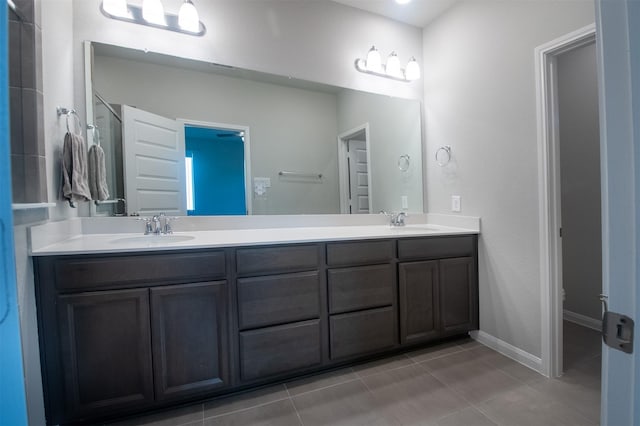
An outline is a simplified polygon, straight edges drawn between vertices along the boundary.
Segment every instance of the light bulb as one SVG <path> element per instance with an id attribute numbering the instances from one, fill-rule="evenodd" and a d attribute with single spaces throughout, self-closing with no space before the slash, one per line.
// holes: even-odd
<path id="1" fill-rule="evenodd" d="M 421 75 L 420 67 L 417 61 L 413 56 L 407 65 L 405 72 L 406 79 L 411 81 L 419 79 Z"/>
<path id="2" fill-rule="evenodd" d="M 388 57 L 385 69 L 387 75 L 396 78 L 403 78 L 402 69 L 401 71 L 399 58 L 395 52 L 392 52 Z"/>
<path id="3" fill-rule="evenodd" d="M 160 0 L 144 0 L 142 10 L 143 19 L 148 22 L 153 24 L 165 26 L 167 25 L 165 17 L 164 10 L 163 6 Z"/>
<path id="4" fill-rule="evenodd" d="M 181 29 L 191 32 L 195 33 L 199 32 L 200 28 L 199 16 L 197 11 L 194 5 L 191 0 L 185 0 L 180 9 L 179 12 L 178 22 Z"/>
<path id="5" fill-rule="evenodd" d="M 383 72 L 380 53 L 373 45 L 367 54 L 366 65 L 367 71 L 371 71 L 379 73 Z"/>
<path id="6" fill-rule="evenodd" d="M 104 11 L 110 15 L 118 17 L 130 17 L 128 9 L 126 0 L 103 0 L 102 5 Z"/>

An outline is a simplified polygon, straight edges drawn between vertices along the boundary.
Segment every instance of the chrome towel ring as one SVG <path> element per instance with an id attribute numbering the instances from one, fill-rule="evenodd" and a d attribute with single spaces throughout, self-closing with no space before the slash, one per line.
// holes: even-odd
<path id="1" fill-rule="evenodd" d="M 451 146 L 447 145 L 443 146 L 441 146 L 436 152 L 435 157 L 437 164 L 441 167 L 443 167 L 449 163 L 451 159 Z"/>
<path id="2" fill-rule="evenodd" d="M 82 131 L 82 123 L 78 114 L 74 109 L 70 109 L 63 107 L 57 107 L 57 113 L 58 117 L 65 115 L 66 117 L 66 127 L 68 132 L 78 135 L 81 135 Z M 74 128 L 77 129 L 77 132 L 72 132 L 69 120 L 70 116 L 74 118 Z"/>

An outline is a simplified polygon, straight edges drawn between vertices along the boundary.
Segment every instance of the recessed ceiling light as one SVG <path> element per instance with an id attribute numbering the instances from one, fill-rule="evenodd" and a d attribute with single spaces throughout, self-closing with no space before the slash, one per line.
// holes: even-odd
<path id="1" fill-rule="evenodd" d="M 396 2 L 397 3 L 402 5 L 405 4 L 409 3 L 412 0 L 395 0 Z"/>

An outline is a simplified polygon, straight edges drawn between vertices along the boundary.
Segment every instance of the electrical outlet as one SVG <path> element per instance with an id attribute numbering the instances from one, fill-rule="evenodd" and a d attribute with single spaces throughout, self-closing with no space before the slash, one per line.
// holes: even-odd
<path id="1" fill-rule="evenodd" d="M 408 209 L 408 196 L 404 195 L 400 197 L 402 198 L 401 199 L 402 209 Z"/>
<path id="2" fill-rule="evenodd" d="M 452 212 L 460 212 L 461 210 L 461 197 L 456 195 L 452 195 L 451 198 L 451 208 Z"/>

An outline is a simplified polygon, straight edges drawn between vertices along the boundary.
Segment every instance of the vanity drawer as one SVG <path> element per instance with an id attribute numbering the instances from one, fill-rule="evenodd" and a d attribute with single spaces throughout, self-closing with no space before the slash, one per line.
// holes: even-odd
<path id="1" fill-rule="evenodd" d="M 389 262 L 394 256 L 394 240 L 384 240 L 382 241 L 350 242 L 348 243 L 333 243 L 327 244 L 327 264 L 331 266 L 343 266 L 366 263 L 380 263 Z"/>
<path id="2" fill-rule="evenodd" d="M 277 247 L 253 248 L 246 248 L 238 249 L 236 253 L 237 271 L 238 275 L 251 275 L 317 269 L 319 262 L 319 245 L 297 245 Z"/>
<path id="3" fill-rule="evenodd" d="M 303 368 L 321 365 L 321 333 L 320 320 L 307 321 L 243 332 L 240 333 L 240 357 L 241 379 L 245 381 L 249 381 L 279 374 L 292 372 Z"/>
<path id="4" fill-rule="evenodd" d="M 395 322 L 396 311 L 393 307 L 374 309 L 345 314 L 330 316 L 330 348 L 332 360 L 363 355 L 385 349 L 392 348 L 396 343 Z"/>
<path id="5" fill-rule="evenodd" d="M 243 329 L 254 328 L 303 320 L 320 317 L 320 290 L 319 275 L 318 271 L 261 277 L 242 278 L 237 281 L 239 328 Z"/>
<path id="6" fill-rule="evenodd" d="M 93 289 L 114 286 L 123 287 L 137 285 L 150 285 L 156 283 L 163 284 L 209 280 L 224 278 L 226 274 L 226 257 L 224 251 L 215 251 L 211 252 L 152 254 L 105 257 L 61 258 L 56 259 L 54 269 L 55 279 L 57 288 L 61 290 L 86 289 Z"/>
<path id="7" fill-rule="evenodd" d="M 348 268 L 332 269 L 328 271 L 329 307 L 331 314 L 389 305 L 394 304 L 394 291 L 395 287 L 394 268 L 390 263 L 385 265 L 378 265 Z"/>
<path id="8" fill-rule="evenodd" d="M 403 259 L 420 258 L 418 259 L 441 258 L 471 256 L 475 253 L 475 236 L 466 235 L 464 236 L 401 239 L 398 240 L 398 258 Z"/>

